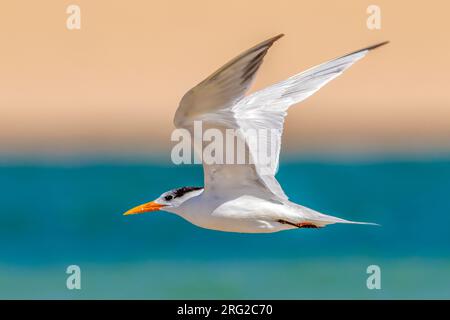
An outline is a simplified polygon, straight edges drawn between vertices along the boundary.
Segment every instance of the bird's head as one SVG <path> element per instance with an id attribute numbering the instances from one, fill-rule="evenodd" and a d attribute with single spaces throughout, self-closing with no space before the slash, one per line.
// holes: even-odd
<path id="1" fill-rule="evenodd" d="M 183 187 L 168 191 L 164 193 L 159 197 L 153 201 L 137 206 L 131 209 L 124 213 L 124 215 L 138 214 L 148 212 L 154 211 L 165 210 L 178 207 L 184 202 L 193 197 L 200 195 L 203 191 L 203 187 Z"/>

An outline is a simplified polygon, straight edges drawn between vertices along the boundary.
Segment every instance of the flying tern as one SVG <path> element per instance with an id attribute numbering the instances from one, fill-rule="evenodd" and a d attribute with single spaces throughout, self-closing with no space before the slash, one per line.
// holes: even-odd
<path id="1" fill-rule="evenodd" d="M 165 192 L 155 200 L 135 207 L 123 214 L 127 215 L 162 210 L 175 214 L 200 227 L 221 231 L 245 233 L 267 233 L 300 228 L 320 228 L 334 223 L 368 224 L 372 223 L 351 221 L 323 214 L 290 201 L 275 177 L 278 167 L 279 155 L 284 121 L 288 108 L 306 99 L 327 83 L 341 74 L 370 51 L 387 43 L 383 42 L 345 55 L 311 68 L 273 85 L 249 95 L 245 95 L 251 84 L 268 50 L 274 42 L 284 35 L 280 34 L 253 47 L 234 58 L 185 94 L 182 98 L 174 117 L 174 123 L 177 128 L 183 128 L 194 134 L 194 121 L 201 121 L 204 126 L 217 129 L 224 133 L 228 129 L 240 131 L 239 138 L 252 158 L 257 158 L 259 152 L 243 132 L 248 129 L 269 129 L 275 133 L 272 143 L 276 149 L 275 156 L 271 158 L 270 166 L 261 165 L 257 162 L 222 164 L 203 162 L 204 176 L 204 187 L 182 187 Z"/>

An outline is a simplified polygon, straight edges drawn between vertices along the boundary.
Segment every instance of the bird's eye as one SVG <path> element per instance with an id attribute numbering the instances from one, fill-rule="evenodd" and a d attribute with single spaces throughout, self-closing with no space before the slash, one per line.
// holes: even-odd
<path id="1" fill-rule="evenodd" d="M 167 201 L 169 201 L 173 199 L 173 196 L 172 195 L 168 195 L 163 198 Z"/>

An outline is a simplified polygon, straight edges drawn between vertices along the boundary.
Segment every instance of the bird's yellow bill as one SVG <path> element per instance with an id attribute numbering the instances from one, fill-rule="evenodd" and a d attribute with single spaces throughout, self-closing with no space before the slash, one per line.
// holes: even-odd
<path id="1" fill-rule="evenodd" d="M 133 208 L 124 213 L 124 215 L 139 214 L 147 212 L 157 211 L 161 209 L 164 205 L 159 204 L 153 201 L 145 204 L 140 205 Z"/>

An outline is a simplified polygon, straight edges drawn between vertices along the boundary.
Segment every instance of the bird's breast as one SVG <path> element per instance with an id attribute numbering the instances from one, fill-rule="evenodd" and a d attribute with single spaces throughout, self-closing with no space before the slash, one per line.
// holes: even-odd
<path id="1" fill-rule="evenodd" d="M 290 226 L 284 225 L 277 222 L 277 217 L 285 217 L 283 205 L 272 203 L 266 200 L 245 196 L 227 200 L 216 197 L 204 197 L 200 196 L 188 204 L 182 206 L 177 214 L 193 224 L 203 228 L 223 231 L 249 233 L 263 233 L 274 232 L 291 228 Z"/>

